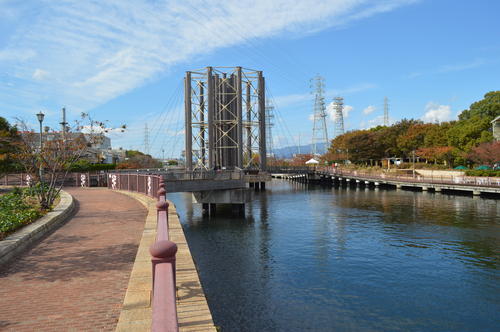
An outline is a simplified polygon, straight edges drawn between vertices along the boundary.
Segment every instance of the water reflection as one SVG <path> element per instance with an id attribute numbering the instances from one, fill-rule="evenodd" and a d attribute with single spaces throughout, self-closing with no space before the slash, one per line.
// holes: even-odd
<path id="1" fill-rule="evenodd" d="M 493 330 L 500 323 L 497 317 L 500 308 L 499 269 L 500 263 L 499 201 L 417 192 L 345 188 L 330 188 L 274 180 L 266 192 L 256 194 L 254 201 L 246 205 L 246 217 L 234 217 L 229 213 L 213 218 L 203 218 L 199 207 L 193 207 L 190 194 L 172 194 L 168 197 L 176 203 L 216 323 L 226 331 L 305 331 L 356 330 Z"/>

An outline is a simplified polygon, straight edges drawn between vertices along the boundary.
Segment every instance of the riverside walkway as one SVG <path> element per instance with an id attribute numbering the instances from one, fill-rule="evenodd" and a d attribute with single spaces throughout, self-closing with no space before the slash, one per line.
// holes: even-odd
<path id="1" fill-rule="evenodd" d="M 146 218 L 147 211 L 141 203 L 130 197 L 103 188 L 95 189 L 67 188 L 66 190 L 77 200 L 77 212 L 68 222 L 6 267 L 0 271 L 0 331 L 114 331 L 118 320 Z"/>

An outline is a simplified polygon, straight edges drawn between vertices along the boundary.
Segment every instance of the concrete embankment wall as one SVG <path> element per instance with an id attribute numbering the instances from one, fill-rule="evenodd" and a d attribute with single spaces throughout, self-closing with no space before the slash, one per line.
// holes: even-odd
<path id="1" fill-rule="evenodd" d="M 151 298 L 152 292 L 152 268 L 149 247 L 155 242 L 157 219 L 156 200 L 141 194 L 124 191 L 117 191 L 137 199 L 148 209 L 148 213 L 143 233 L 134 264 L 116 331 L 149 331 L 151 326 L 152 318 Z M 169 201 L 169 232 L 170 240 L 176 243 L 178 247 L 176 259 L 177 312 L 180 331 L 216 331 L 200 280 L 192 257 L 174 204 Z"/>
<path id="2" fill-rule="evenodd" d="M 438 170 L 421 169 L 416 169 L 416 173 L 423 176 L 428 177 L 433 177 L 431 176 L 438 177 L 442 176 L 445 177 L 460 177 L 465 175 L 465 172 L 461 171 Z"/>

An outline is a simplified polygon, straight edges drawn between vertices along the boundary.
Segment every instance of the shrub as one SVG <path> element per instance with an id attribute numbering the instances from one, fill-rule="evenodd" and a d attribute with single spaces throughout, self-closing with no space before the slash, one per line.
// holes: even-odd
<path id="1" fill-rule="evenodd" d="M 500 177 L 500 170 L 468 170 L 464 173 L 468 176 L 475 176 L 494 177 Z"/>
<path id="2" fill-rule="evenodd" d="M 0 197 L 0 239 L 3 239 L 6 235 L 23 226 L 32 222 L 42 216 L 43 214 L 38 205 L 34 204 L 33 201 L 35 201 L 32 196 L 29 196 L 27 189 L 14 188 L 14 190 Z"/>

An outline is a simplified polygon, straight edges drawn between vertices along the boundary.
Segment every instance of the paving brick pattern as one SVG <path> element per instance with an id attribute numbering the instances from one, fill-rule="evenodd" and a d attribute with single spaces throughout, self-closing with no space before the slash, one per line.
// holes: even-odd
<path id="1" fill-rule="evenodd" d="M 78 208 L 76 215 L 60 228 L 14 262 L 0 271 L 0 331 L 113 331 L 118 320 L 138 246 L 143 230 L 147 211 L 139 202 L 132 198 L 103 188 L 92 189 L 71 188 L 67 190 L 77 200 Z"/>

